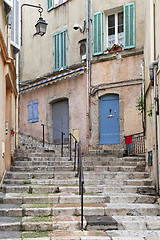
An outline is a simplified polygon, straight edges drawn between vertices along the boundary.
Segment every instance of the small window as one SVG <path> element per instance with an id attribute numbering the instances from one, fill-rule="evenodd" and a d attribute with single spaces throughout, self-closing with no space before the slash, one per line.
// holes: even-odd
<path id="1" fill-rule="evenodd" d="M 36 100 L 28 102 L 28 121 L 29 123 L 38 122 L 38 100 Z"/>
<path id="2" fill-rule="evenodd" d="M 54 71 L 60 70 L 62 68 L 66 68 L 67 66 L 67 30 L 64 30 L 64 31 L 54 34 L 53 39 L 54 58 Z"/>
<path id="3" fill-rule="evenodd" d="M 47 0 L 47 7 L 48 11 L 49 11 L 54 8 L 68 1 L 69 0 Z"/>

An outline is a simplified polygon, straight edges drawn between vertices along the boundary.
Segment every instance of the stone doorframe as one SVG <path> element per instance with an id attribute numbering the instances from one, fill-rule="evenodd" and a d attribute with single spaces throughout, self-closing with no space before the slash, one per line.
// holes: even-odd
<path id="1" fill-rule="evenodd" d="M 122 91 L 118 89 L 108 88 L 106 89 L 100 90 L 95 93 L 95 94 L 91 96 L 90 118 L 91 131 L 90 134 L 90 148 L 92 148 L 93 149 L 98 147 L 99 149 L 110 148 L 106 146 L 110 146 L 111 145 L 100 145 L 100 98 L 106 95 L 111 94 L 115 94 L 119 95 L 119 117 L 120 135 L 120 146 L 124 147 L 124 99 L 122 93 Z M 113 145 L 111 146 L 116 146 L 117 145 Z"/>
<path id="2" fill-rule="evenodd" d="M 60 101 L 67 100 L 68 100 L 69 114 L 69 131 L 70 133 L 71 125 L 71 115 L 70 117 L 71 109 L 70 110 L 71 103 L 70 105 L 71 101 L 71 94 L 57 94 L 59 95 L 55 95 L 49 98 L 48 97 L 47 103 L 47 107 L 46 105 L 47 110 L 46 113 L 47 111 L 46 121 L 46 125 L 51 126 L 52 126 L 52 104 L 53 104 Z M 52 142 L 52 131 L 49 131 L 48 127 L 47 130 L 47 136 L 46 136 L 48 141 L 51 142 Z"/>

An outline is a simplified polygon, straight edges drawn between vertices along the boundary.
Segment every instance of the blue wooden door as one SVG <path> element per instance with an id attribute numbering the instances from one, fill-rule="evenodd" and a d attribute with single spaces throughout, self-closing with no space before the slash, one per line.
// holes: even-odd
<path id="1" fill-rule="evenodd" d="M 119 144 L 120 142 L 119 122 L 119 96 L 117 95 L 111 94 L 105 96 L 100 99 L 100 144 L 105 145 L 115 144 Z"/>
<path id="2" fill-rule="evenodd" d="M 61 142 L 61 131 L 65 133 L 64 138 L 64 142 L 68 142 L 69 136 L 69 113 L 68 100 L 64 100 L 57 102 L 52 105 L 52 110 L 53 128 L 53 143 L 58 144 Z"/>

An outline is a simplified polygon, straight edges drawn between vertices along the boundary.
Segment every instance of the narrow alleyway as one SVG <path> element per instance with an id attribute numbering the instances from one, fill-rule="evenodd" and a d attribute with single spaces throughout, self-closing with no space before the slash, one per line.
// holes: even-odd
<path id="1" fill-rule="evenodd" d="M 46 151 L 43 150 L 42 144 L 30 138 L 26 137 L 20 135 L 19 144 L 19 149 L 15 155 L 15 160 L 9 172 L 7 172 L 0 196 L 0 239 L 11 239 L 18 240 L 22 239 L 69 240 L 160 240 L 160 207 L 157 203 L 157 198 L 152 180 L 147 172 L 145 172 L 145 162 L 143 157 L 124 157 L 95 155 L 85 156 L 83 158 L 85 183 L 84 188 L 84 231 L 80 231 L 80 197 L 78 194 L 78 180 L 73 169 L 73 161 L 69 161 L 68 150 L 66 147 L 64 157 L 60 157 L 60 149 L 58 146 Z"/>

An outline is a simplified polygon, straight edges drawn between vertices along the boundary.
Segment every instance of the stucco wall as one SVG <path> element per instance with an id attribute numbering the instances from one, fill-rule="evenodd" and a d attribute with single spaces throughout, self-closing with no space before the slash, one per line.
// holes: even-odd
<path id="1" fill-rule="evenodd" d="M 47 33 L 42 37 L 37 35 L 33 37 L 35 30 L 34 26 L 39 17 L 37 9 L 26 7 L 23 8 L 22 23 L 22 30 L 23 28 L 22 37 L 21 60 L 21 81 L 24 81 L 37 78 L 39 76 L 50 73 L 54 72 L 53 47 L 53 35 L 58 32 L 67 29 L 67 66 L 69 67 L 78 63 L 81 63 L 80 49 L 80 45 L 79 41 L 86 38 L 86 32 L 81 34 L 79 30 L 73 30 L 73 25 L 76 23 L 83 27 L 84 20 L 86 20 L 86 1 L 76 0 L 71 0 L 55 8 L 48 12 L 47 9 L 47 0 L 42 0 L 41 5 L 44 9 L 42 16 L 48 24 L 47 29 Z M 145 8 L 146 0 L 135 0 L 136 10 L 136 48 L 142 48 L 144 44 L 144 30 Z M 100 4 L 97 0 L 92 1 L 91 8 L 91 20 L 92 18 L 92 13 L 100 11 L 107 11 L 105 10 L 116 8 L 120 6 L 123 7 L 124 4 L 133 1 L 124 0 L 120 0 L 116 1 L 110 0 L 111 1 L 102 0 Z M 39 4 L 39 0 L 34 0 L 34 5 Z M 91 39 L 92 37 L 92 21 L 91 23 Z M 23 0 L 22 3 L 26 2 L 31 4 L 33 3 Z M 105 26 L 103 26 L 103 31 L 105 31 Z M 91 45 L 91 52 L 92 50 L 92 43 Z"/>
<path id="2" fill-rule="evenodd" d="M 83 75 L 67 78 L 54 84 L 26 92 L 20 94 L 20 98 L 19 117 L 20 115 L 19 124 L 19 129 L 23 134 L 30 135 L 32 134 L 33 137 L 40 139 L 42 139 L 42 130 L 41 123 L 46 124 L 53 127 L 52 118 L 52 112 L 51 108 L 54 101 L 58 101 L 67 98 L 69 103 L 69 130 L 72 134 L 74 129 L 79 129 L 80 134 L 80 138 L 83 143 L 83 148 L 86 144 L 86 100 L 85 102 L 86 96 L 86 84 L 85 80 L 86 78 L 85 74 L 81 74 Z M 28 110 L 27 106 L 28 102 L 38 99 L 38 109 L 39 121 L 34 123 L 28 123 Z"/>

